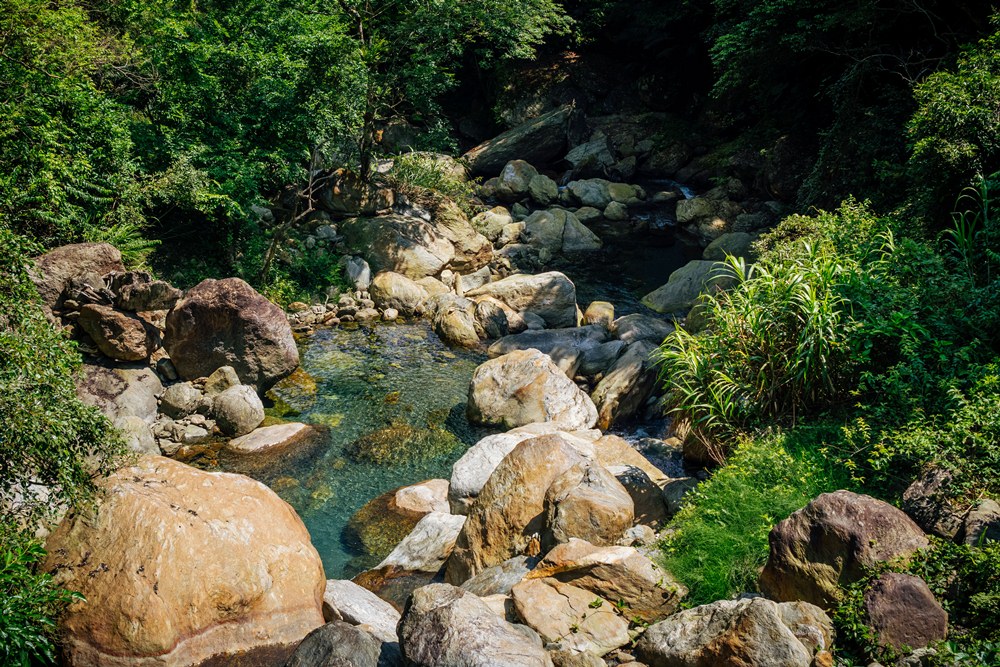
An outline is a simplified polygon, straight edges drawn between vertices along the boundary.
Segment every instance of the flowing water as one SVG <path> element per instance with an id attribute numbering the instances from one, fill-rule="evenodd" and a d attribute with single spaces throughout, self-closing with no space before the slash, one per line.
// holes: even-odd
<path id="1" fill-rule="evenodd" d="M 320 435 L 310 445 L 293 447 L 292 452 L 240 458 L 218 451 L 216 459 L 201 465 L 249 474 L 267 484 L 295 508 L 304 521 L 321 556 L 328 578 L 349 578 L 381 559 L 365 551 L 349 519 L 368 502 L 391 489 L 433 478 L 450 478 L 451 465 L 466 449 L 491 431 L 470 426 L 465 415 L 468 386 L 474 369 L 487 358 L 481 351 L 451 350 L 444 346 L 425 322 L 417 322 L 323 329 L 299 339 L 301 369 L 270 391 L 275 404 L 268 411 L 270 417 L 304 422 L 318 427 Z M 618 223 L 595 229 L 605 240 L 605 249 L 582 257 L 562 259 L 551 267 L 566 272 L 576 284 L 581 308 L 593 300 L 611 300 L 619 314 L 650 312 L 639 302 L 642 295 L 664 283 L 671 272 L 693 257 L 694 250 L 675 236 L 672 215 L 658 208 L 635 212 L 640 225 Z M 641 447 L 641 436 L 663 436 L 663 423 L 655 422 L 615 430 Z"/>

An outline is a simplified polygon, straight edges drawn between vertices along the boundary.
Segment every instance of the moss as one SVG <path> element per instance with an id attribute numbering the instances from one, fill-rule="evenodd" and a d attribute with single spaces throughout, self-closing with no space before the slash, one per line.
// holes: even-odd
<path id="1" fill-rule="evenodd" d="M 357 462 L 374 463 L 380 465 L 392 465 L 430 460 L 453 450 L 461 444 L 460 440 L 453 434 L 435 425 L 428 428 L 420 428 L 404 422 L 397 421 L 386 427 L 367 434 L 356 440 L 347 447 L 347 454 Z"/>
<path id="2" fill-rule="evenodd" d="M 370 501 L 354 514 L 348 523 L 346 530 L 348 540 L 357 543 L 362 551 L 361 560 L 366 561 L 368 566 L 373 566 L 385 558 L 414 528 L 422 515 L 418 513 L 400 509 L 395 504 L 395 489 Z"/>

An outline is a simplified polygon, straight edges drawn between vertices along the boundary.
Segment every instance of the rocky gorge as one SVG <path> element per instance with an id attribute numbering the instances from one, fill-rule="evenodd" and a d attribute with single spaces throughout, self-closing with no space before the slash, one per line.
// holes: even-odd
<path id="1" fill-rule="evenodd" d="M 697 158 L 669 169 L 640 137 L 610 137 L 600 128 L 573 140 L 574 111 L 561 107 L 471 150 L 462 160 L 433 156 L 460 178 L 487 177 L 476 189 L 483 209 L 472 216 L 454 201 L 338 179 L 324 195 L 325 209 L 301 229 L 307 247 L 340 253 L 349 288 L 323 301 L 291 303 L 285 312 L 239 279 L 206 280 L 185 292 L 123 265 L 119 251 L 107 244 L 66 245 L 37 258 L 35 281 L 54 324 L 67 328 L 88 355 L 78 389 L 83 400 L 100 408 L 126 435 L 135 459 L 101 484 L 104 495 L 94 514 L 69 514 L 47 536 L 48 568 L 60 584 L 85 595 L 63 619 L 65 662 L 71 665 L 284 665 L 571 666 L 834 665 L 832 612 L 844 586 L 861 579 L 867 566 L 913 555 L 942 525 L 928 520 L 934 493 L 915 485 L 902 509 L 848 490 L 820 496 L 773 528 L 759 594 L 687 608 L 685 587 L 660 564 L 657 534 L 706 474 L 702 454 L 664 423 L 653 353 L 675 326 L 697 327 L 698 296 L 727 289 L 734 279 L 722 261 L 728 256 L 752 261 L 752 242 L 780 214 L 780 203 L 756 199 L 734 178 L 698 194 L 626 181 L 660 165 L 654 176 L 698 180 Z M 434 361 L 460 367 L 461 403 L 431 377 L 419 390 L 445 397 L 415 418 L 415 400 L 392 389 L 364 399 L 404 407 L 379 428 L 347 437 L 352 455 L 398 481 L 349 509 L 351 529 L 368 550 L 351 578 L 329 578 L 331 556 L 318 550 L 304 507 L 348 502 L 313 485 L 287 503 L 301 484 L 273 472 L 294 461 L 305 470 L 353 413 L 321 420 L 311 408 L 331 386 L 311 375 L 308 355 L 328 353 L 323 336 L 389 330 L 411 334 L 381 339 L 394 346 L 412 345 L 424 330 L 434 331 Z M 865 601 L 881 641 L 914 650 L 947 636 L 948 617 L 922 579 L 888 573 Z M 618 267 L 616 238 L 670 238 L 686 248 L 665 282 L 645 285 L 641 299 L 580 301 L 580 288 L 602 295 L 591 274 Z M 995 533 L 1000 512 L 984 503 L 974 514 L 950 518 L 950 536 Z M 424 454 L 442 470 L 439 478 L 409 479 L 403 462 Z M 417 377 L 419 362 L 405 358 L 397 382 Z M 364 371 L 358 381 L 375 387 L 385 373 Z M 328 459 L 332 476 L 360 471 Z"/>

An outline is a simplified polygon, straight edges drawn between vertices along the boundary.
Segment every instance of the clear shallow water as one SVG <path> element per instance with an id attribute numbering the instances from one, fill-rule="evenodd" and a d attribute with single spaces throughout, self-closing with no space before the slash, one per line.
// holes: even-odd
<path id="1" fill-rule="evenodd" d="M 318 441 L 278 457 L 231 459 L 220 453 L 219 464 L 223 469 L 244 472 L 269 485 L 300 514 L 323 561 L 327 578 L 348 578 L 373 564 L 347 526 L 351 516 L 370 500 L 397 487 L 433 478 L 450 478 L 452 464 L 471 445 L 490 431 L 469 426 L 465 416 L 468 386 L 474 369 L 486 358 L 481 353 L 447 349 L 424 322 L 367 327 L 323 329 L 299 341 L 302 370 L 275 387 L 270 393 L 276 404 L 267 413 L 319 426 L 323 433 Z"/>

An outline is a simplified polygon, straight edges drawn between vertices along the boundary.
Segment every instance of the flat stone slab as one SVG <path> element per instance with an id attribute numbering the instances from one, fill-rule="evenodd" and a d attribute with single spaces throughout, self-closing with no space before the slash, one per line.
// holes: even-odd
<path id="1" fill-rule="evenodd" d="M 305 424 L 292 422 L 258 428 L 246 435 L 230 440 L 226 447 L 231 451 L 239 453 L 257 453 L 289 445 L 306 437 L 312 432 L 312 428 Z"/>

